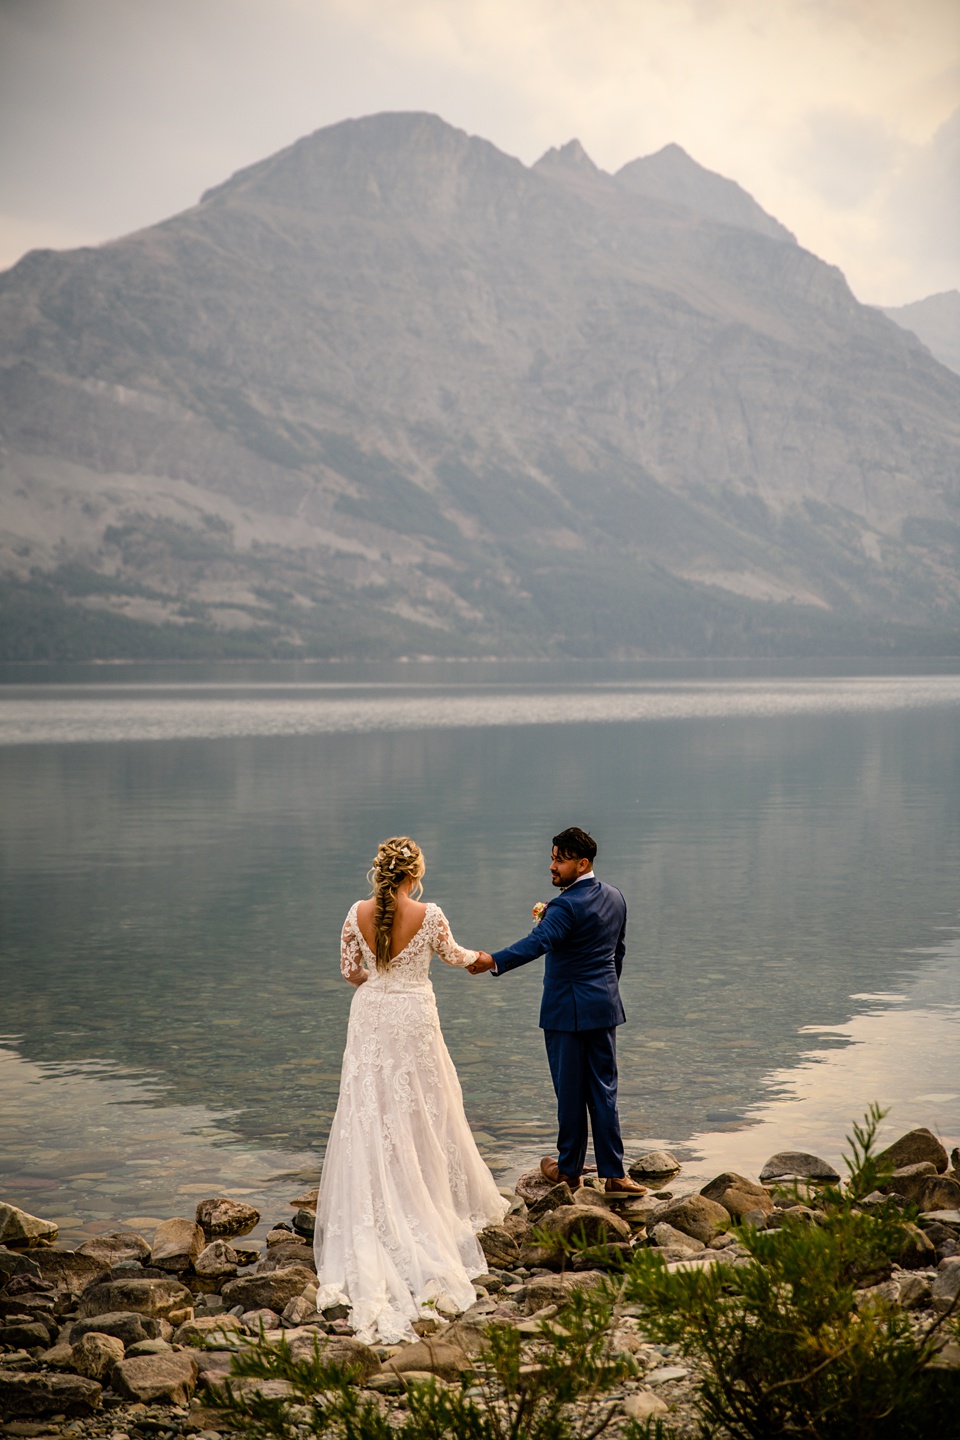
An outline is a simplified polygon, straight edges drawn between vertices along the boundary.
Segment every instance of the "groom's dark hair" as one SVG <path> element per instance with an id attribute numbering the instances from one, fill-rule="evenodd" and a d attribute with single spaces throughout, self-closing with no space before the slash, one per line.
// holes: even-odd
<path id="1" fill-rule="evenodd" d="M 579 827 L 569 827 L 553 837 L 552 843 L 560 859 L 573 859 L 586 858 L 592 863 L 596 856 L 598 848 L 596 843 L 590 835 Z"/>

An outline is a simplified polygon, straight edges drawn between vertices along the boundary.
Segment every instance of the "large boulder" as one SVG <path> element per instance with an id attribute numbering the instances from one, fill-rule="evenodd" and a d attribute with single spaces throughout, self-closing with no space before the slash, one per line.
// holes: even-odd
<path id="1" fill-rule="evenodd" d="M 124 1357 L 124 1344 L 119 1338 L 100 1332 L 87 1332 L 71 1347 L 71 1366 L 77 1373 L 90 1379 L 107 1382 L 114 1368 Z"/>
<path id="2" fill-rule="evenodd" d="M 518 1179 L 515 1186 L 515 1192 L 518 1197 L 529 1206 L 536 1202 L 547 1191 L 551 1188 L 554 1182 L 547 1179 L 538 1168 L 523 1172 Z"/>
<path id="3" fill-rule="evenodd" d="M 411 1372 L 429 1373 L 441 1379 L 454 1382 L 459 1381 L 462 1375 L 472 1372 L 474 1367 L 471 1359 L 461 1347 L 428 1338 L 402 1347 L 398 1352 L 390 1356 L 383 1366 L 384 1371 L 400 1375 Z"/>
<path id="4" fill-rule="evenodd" d="M 631 1235 L 630 1226 L 610 1210 L 591 1206 L 574 1204 L 551 1211 L 542 1220 L 539 1228 L 559 1244 L 581 1241 L 591 1245 L 620 1241 L 629 1241 Z"/>
<path id="5" fill-rule="evenodd" d="M 738 1219 L 752 1211 L 759 1210 L 768 1215 L 775 1208 L 773 1200 L 763 1186 L 734 1172 L 723 1172 L 701 1189 L 701 1195 L 723 1207 L 733 1219 Z"/>
<path id="6" fill-rule="evenodd" d="M 0 1244 L 0 1286 L 4 1283 L 7 1277 L 23 1274 L 39 1276 L 39 1269 L 35 1262 L 34 1257 L 22 1251 L 10 1250 Z"/>
<path id="7" fill-rule="evenodd" d="M 703 1242 L 665 1222 L 661 1221 L 654 1225 L 649 1232 L 651 1242 L 656 1247 L 672 1249 L 678 1248 L 690 1253 L 703 1251 L 705 1247 Z"/>
<path id="8" fill-rule="evenodd" d="M 93 1284 L 82 1293 L 79 1304 L 80 1319 L 120 1311 L 133 1311 L 152 1318 L 164 1318 L 173 1323 L 180 1323 L 188 1317 L 187 1310 L 192 1314 L 193 1296 L 185 1286 L 173 1278 L 126 1278 Z"/>
<path id="9" fill-rule="evenodd" d="M 182 1346 L 202 1346 L 211 1342 L 215 1343 L 223 1341 L 227 1336 L 244 1333 L 241 1319 L 228 1312 L 221 1315 L 199 1316 L 186 1321 L 178 1327 L 173 1336 L 173 1343 Z"/>
<path id="10" fill-rule="evenodd" d="M 25 1315 L 21 1317 L 12 1317 L 8 1320 L 0 1323 L 0 1345 L 8 1349 L 16 1349 L 31 1350 L 37 1347 L 47 1348 L 56 1334 L 55 1328 L 52 1332 L 46 1324 Z"/>
<path id="11" fill-rule="evenodd" d="M 254 1274 L 267 1274 L 279 1269 L 288 1268 L 292 1265 L 300 1265 L 315 1272 L 316 1268 L 315 1256 L 312 1246 L 291 1238 L 288 1242 L 276 1244 L 268 1249 L 267 1255 L 256 1263 Z"/>
<path id="12" fill-rule="evenodd" d="M 265 1274 L 240 1277 L 223 1285 L 221 1295 L 225 1305 L 229 1310 L 240 1304 L 244 1311 L 266 1308 L 280 1314 L 290 1300 L 302 1294 L 307 1285 L 316 1285 L 316 1274 L 304 1266 L 294 1265 Z"/>
<path id="13" fill-rule="evenodd" d="M 899 1195 L 911 1203 L 920 1203 L 926 1185 L 929 1180 L 937 1177 L 936 1169 L 929 1160 L 903 1166 L 894 1170 L 891 1176 L 881 1184 L 881 1190 Z"/>
<path id="14" fill-rule="evenodd" d="M 253 1206 L 224 1197 L 213 1197 L 201 1201 L 196 1208 L 196 1222 L 208 1238 L 238 1236 L 248 1234 L 260 1221 L 260 1212 Z"/>
<path id="15" fill-rule="evenodd" d="M 88 1257 L 100 1264 L 102 1269 L 109 1269 L 118 1264 L 133 1261 L 144 1265 L 149 1262 L 151 1254 L 150 1246 L 143 1236 L 134 1231 L 108 1233 L 90 1239 L 79 1245 L 74 1253 Z"/>
<path id="16" fill-rule="evenodd" d="M 931 1162 L 938 1173 L 944 1173 L 948 1167 L 948 1155 L 942 1144 L 930 1130 L 924 1127 L 920 1127 L 905 1134 L 876 1156 L 877 1163 L 894 1170 L 924 1162 Z"/>
<path id="17" fill-rule="evenodd" d="M 99 1383 L 82 1376 L 56 1373 L 36 1373 L 0 1368 L 0 1415 L 7 1419 L 41 1419 L 61 1414 L 69 1418 L 93 1415 L 100 1408 L 102 1388 Z"/>
<path id="18" fill-rule="evenodd" d="M 604 1280 L 602 1272 L 594 1270 L 553 1275 L 541 1275 L 532 1277 L 524 1287 L 522 1304 L 526 1314 L 531 1316 L 548 1305 L 562 1305 L 568 1300 L 573 1291 L 593 1288 Z"/>
<path id="19" fill-rule="evenodd" d="M 546 1214 L 550 1211 L 565 1205 L 570 1205 L 574 1204 L 574 1198 L 569 1186 L 566 1182 L 562 1181 L 546 1190 L 540 1197 L 529 1206 L 526 1218 L 530 1224 L 535 1224 Z"/>
<path id="20" fill-rule="evenodd" d="M 666 1223 L 707 1245 L 731 1225 L 730 1215 L 724 1207 L 703 1195 L 693 1194 L 669 1202 L 664 1209 L 658 1212 L 656 1218 L 657 1223 Z"/>
<path id="21" fill-rule="evenodd" d="M 939 1175 L 929 1179 L 923 1188 L 918 1202 L 921 1210 L 925 1212 L 950 1211 L 960 1209 L 960 1181 L 949 1175 Z"/>
<path id="22" fill-rule="evenodd" d="M 349 1336 L 325 1336 L 313 1328 L 299 1331 L 288 1330 L 283 1334 L 295 1360 L 311 1359 L 317 1345 L 322 1362 L 346 1366 L 352 1373 L 355 1382 L 362 1385 L 380 1370 L 380 1361 L 375 1350 L 360 1340 Z"/>
<path id="23" fill-rule="evenodd" d="M 196 1362 L 188 1353 L 171 1351 L 163 1354 L 137 1356 L 125 1359 L 117 1365 L 113 1373 L 113 1388 L 125 1399 L 145 1404 L 167 1403 L 179 1406 L 187 1405 L 195 1389 L 199 1372 Z"/>
<path id="24" fill-rule="evenodd" d="M 51 1243 L 58 1238 L 58 1227 L 55 1223 L 35 1216 L 13 1205 L 0 1201 L 0 1244 L 9 1247 L 32 1247 L 42 1242 Z"/>
<path id="25" fill-rule="evenodd" d="M 191 1268 L 205 1246 L 206 1242 L 204 1231 L 199 1225 L 182 1216 L 163 1221 L 157 1228 L 152 1245 L 152 1265 L 159 1269 L 181 1273 Z"/>
<path id="26" fill-rule="evenodd" d="M 505 1268 L 518 1262 L 520 1253 L 517 1241 L 503 1226 L 489 1226 L 479 1233 L 478 1240 L 488 1265 L 494 1268 Z"/>
<path id="27" fill-rule="evenodd" d="M 103 1313 L 89 1318 L 76 1321 L 71 1327 L 69 1337 L 71 1345 L 88 1333 L 98 1333 L 113 1336 L 120 1340 L 125 1348 L 143 1341 L 159 1337 L 159 1321 L 131 1311 Z"/>
<path id="28" fill-rule="evenodd" d="M 770 1182 L 787 1178 L 800 1177 L 815 1181 L 836 1184 L 841 1179 L 835 1168 L 825 1160 L 808 1152 L 784 1151 L 775 1154 L 768 1159 L 761 1170 L 759 1178 L 761 1182 Z"/>

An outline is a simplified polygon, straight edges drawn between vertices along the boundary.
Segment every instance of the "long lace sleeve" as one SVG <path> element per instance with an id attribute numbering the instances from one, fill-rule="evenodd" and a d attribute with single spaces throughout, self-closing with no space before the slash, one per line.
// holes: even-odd
<path id="1" fill-rule="evenodd" d="M 436 907 L 435 912 L 432 943 L 434 951 L 444 963 L 452 966 L 464 968 L 470 965 L 477 957 L 478 952 L 460 947 L 453 938 L 448 921 L 440 908 Z"/>
<path id="2" fill-rule="evenodd" d="M 341 972 L 344 978 L 354 985 L 362 984 L 368 977 L 368 972 L 364 964 L 353 918 L 352 910 L 344 922 L 341 938 Z"/>

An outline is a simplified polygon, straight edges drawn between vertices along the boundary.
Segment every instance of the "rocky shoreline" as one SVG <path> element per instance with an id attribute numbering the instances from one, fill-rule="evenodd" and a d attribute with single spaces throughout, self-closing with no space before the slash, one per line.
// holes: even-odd
<path id="1" fill-rule="evenodd" d="M 279 1221 L 260 1244 L 242 1240 L 261 1222 L 258 1210 L 224 1196 L 201 1200 L 194 1216 L 163 1220 L 150 1241 L 130 1229 L 101 1235 L 72 1250 L 59 1248 L 56 1225 L 0 1201 L 0 1434 L 19 1437 L 66 1436 L 87 1440 L 176 1440 L 182 1434 L 217 1440 L 226 1427 L 223 1415 L 205 1403 L 205 1392 L 228 1375 L 234 1354 L 259 1335 L 287 1338 L 295 1355 L 310 1355 L 318 1339 L 326 1355 L 356 1365 L 359 1382 L 389 1414 L 403 1415 L 408 1382 L 432 1375 L 440 1385 L 468 1380 L 490 1323 L 508 1323 L 532 1343 L 576 1287 L 589 1286 L 638 1246 L 654 1246 L 670 1268 L 755 1264 L 738 1238 L 737 1227 L 778 1228 L 788 1214 L 817 1224 L 819 1187 L 840 1182 L 836 1170 L 815 1155 L 789 1151 L 770 1157 L 756 1180 L 727 1171 L 696 1191 L 683 1191 L 680 1163 L 668 1152 L 656 1151 L 634 1160 L 629 1173 L 648 1187 L 646 1195 L 608 1195 L 589 1176 L 575 1192 L 532 1171 L 519 1177 L 505 1222 L 479 1236 L 489 1270 L 475 1280 L 476 1302 L 462 1315 L 445 1295 L 415 1327 L 421 1338 L 409 1345 L 369 1347 L 354 1337 L 345 1306 L 318 1311 L 312 1243 L 316 1191 L 292 1199 L 293 1218 Z M 865 1211 L 885 1201 L 917 1207 L 917 1221 L 904 1221 L 904 1247 L 898 1263 L 867 1291 L 906 1311 L 943 1315 L 960 1304 L 960 1148 L 949 1155 L 930 1130 L 916 1129 L 901 1137 L 877 1158 L 892 1172 L 880 1190 L 858 1202 Z M 679 1430 L 694 1433 L 695 1366 L 669 1346 L 651 1344 L 627 1307 L 609 1336 L 611 1351 L 632 1356 L 632 1376 L 608 1394 L 618 1416 L 607 1433 L 614 1437 L 628 1418 L 664 1417 Z M 594 1247 L 591 1257 L 569 1260 L 564 1242 L 582 1236 Z M 960 1346 L 950 1341 L 941 1352 L 942 1364 L 960 1368 Z"/>

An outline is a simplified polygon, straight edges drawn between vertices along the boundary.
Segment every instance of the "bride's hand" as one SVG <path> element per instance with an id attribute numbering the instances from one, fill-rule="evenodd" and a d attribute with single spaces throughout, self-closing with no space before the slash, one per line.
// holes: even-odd
<path id="1" fill-rule="evenodd" d="M 479 974 L 493 969 L 494 963 L 492 956 L 487 952 L 478 949 L 476 959 L 472 964 L 467 967 L 471 974 Z"/>

